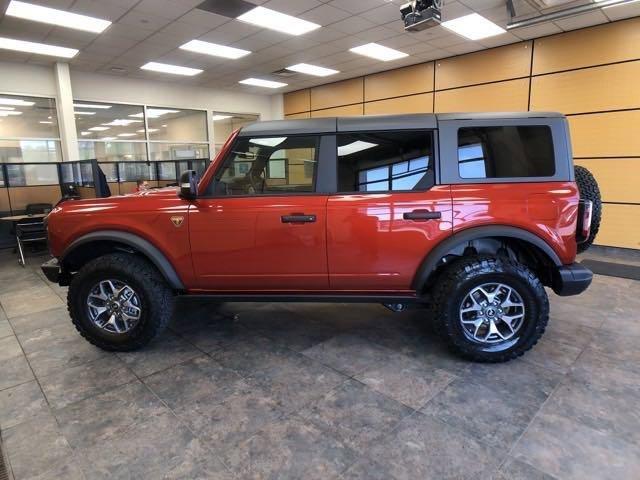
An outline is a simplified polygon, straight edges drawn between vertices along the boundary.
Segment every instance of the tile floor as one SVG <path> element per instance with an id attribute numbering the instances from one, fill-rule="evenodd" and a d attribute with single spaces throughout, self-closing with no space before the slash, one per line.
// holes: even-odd
<path id="1" fill-rule="evenodd" d="M 523 358 L 500 366 L 467 363 L 449 354 L 417 310 L 394 314 L 378 305 L 272 304 L 226 304 L 220 307 L 202 300 L 181 300 L 170 331 L 144 351 L 112 355 L 92 347 L 75 333 L 65 310 L 65 289 L 46 282 L 39 271 L 37 257 L 24 269 L 8 251 L 0 252 L 0 419 L 3 446 L 14 479 L 178 479 L 432 479 L 639 479 L 640 471 L 640 282 L 597 275 L 591 289 L 581 296 L 563 299 L 551 294 L 552 320 L 543 341 Z"/>

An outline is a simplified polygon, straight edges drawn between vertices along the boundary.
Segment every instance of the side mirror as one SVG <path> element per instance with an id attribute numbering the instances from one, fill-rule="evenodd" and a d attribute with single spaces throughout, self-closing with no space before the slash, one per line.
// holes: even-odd
<path id="1" fill-rule="evenodd" d="M 179 191 L 178 195 L 182 198 L 188 200 L 192 200 L 196 199 L 197 195 L 197 173 L 193 170 L 187 170 L 181 174 L 179 185 Z"/>

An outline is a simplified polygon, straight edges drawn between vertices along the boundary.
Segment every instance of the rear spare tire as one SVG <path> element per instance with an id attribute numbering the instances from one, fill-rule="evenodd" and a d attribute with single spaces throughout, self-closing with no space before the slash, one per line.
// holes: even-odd
<path id="1" fill-rule="evenodd" d="M 578 252 L 583 252 L 589 248 L 593 243 L 596 236 L 599 230 L 602 212 L 602 204 L 600 191 L 596 179 L 586 167 L 575 165 L 575 180 L 578 187 L 581 199 L 592 201 L 592 220 L 590 234 L 588 238 L 577 246 Z"/>

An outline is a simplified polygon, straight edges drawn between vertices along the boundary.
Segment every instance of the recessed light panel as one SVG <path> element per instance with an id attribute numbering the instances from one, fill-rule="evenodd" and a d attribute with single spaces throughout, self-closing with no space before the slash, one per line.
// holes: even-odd
<path id="1" fill-rule="evenodd" d="M 4 105 L 25 106 L 32 106 L 36 103 L 35 102 L 22 100 L 20 99 L 8 98 L 4 98 L 0 97 L 0 105 Z"/>
<path id="2" fill-rule="evenodd" d="M 78 50 L 64 47 L 12 39 L 4 37 L 0 37 L 0 49 L 1 49 L 52 56 L 66 58 L 71 58 L 78 54 Z"/>
<path id="3" fill-rule="evenodd" d="M 358 140 L 349 144 L 337 147 L 337 151 L 339 156 L 345 156 L 349 155 L 378 146 L 378 144 Z"/>
<path id="4" fill-rule="evenodd" d="M 90 131 L 102 131 L 109 130 L 109 127 L 106 127 L 97 126 L 87 129 Z"/>
<path id="5" fill-rule="evenodd" d="M 230 115 L 212 115 L 211 120 L 214 121 L 218 121 L 228 119 L 233 117 Z"/>
<path id="6" fill-rule="evenodd" d="M 109 109 L 113 106 L 109 105 L 101 104 L 91 104 L 79 103 L 75 103 L 73 104 L 74 108 L 81 108 L 102 109 Z"/>
<path id="7" fill-rule="evenodd" d="M 273 81 L 255 78 L 248 78 L 239 82 L 239 83 L 247 85 L 263 87 L 268 88 L 281 88 L 288 85 L 287 83 Z"/>
<path id="8" fill-rule="evenodd" d="M 192 76 L 202 73 L 203 70 L 199 69 L 192 68 L 161 63 L 155 62 L 148 62 L 148 63 L 140 67 L 141 69 L 164 73 L 175 74 L 179 75 Z"/>
<path id="9" fill-rule="evenodd" d="M 288 70 L 310 75 L 322 77 L 333 75 L 339 73 L 339 71 L 319 66 L 303 63 L 299 63 L 285 68 Z"/>
<path id="10" fill-rule="evenodd" d="M 361 55 L 383 61 L 391 61 L 409 56 L 405 53 L 376 43 L 369 43 L 353 48 L 351 48 L 350 51 Z"/>
<path id="11" fill-rule="evenodd" d="M 506 32 L 506 30 L 482 16 L 476 13 L 468 15 L 451 20 L 443 22 L 442 26 L 462 36 L 471 40 L 478 40 L 498 35 Z"/>
<path id="12" fill-rule="evenodd" d="M 9 116 L 21 115 L 23 113 L 20 111 L 0 111 L 0 116 L 6 117 Z"/>
<path id="13" fill-rule="evenodd" d="M 96 112 L 82 111 L 74 111 L 74 114 L 79 115 L 95 115 Z"/>
<path id="14" fill-rule="evenodd" d="M 237 17 L 238 20 L 265 28 L 293 35 L 301 35 L 321 27 L 321 25 L 301 19 L 263 7 L 259 6 Z"/>
<path id="15" fill-rule="evenodd" d="M 110 21 L 60 10 L 13 0 L 7 9 L 6 15 L 28 20 L 60 26 L 78 30 L 100 33 L 104 31 L 112 22 Z"/>
<path id="16" fill-rule="evenodd" d="M 179 47 L 181 49 L 208 55 L 232 59 L 238 59 L 251 53 L 250 51 L 203 41 L 197 40 L 193 40 L 186 43 Z"/>

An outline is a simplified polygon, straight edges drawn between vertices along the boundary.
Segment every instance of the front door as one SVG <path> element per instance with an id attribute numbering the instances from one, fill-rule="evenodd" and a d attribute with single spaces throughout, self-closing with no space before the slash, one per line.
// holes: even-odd
<path id="1" fill-rule="evenodd" d="M 394 131 L 344 133 L 337 135 L 338 190 L 336 195 L 329 198 L 327 209 L 327 234 L 330 287 L 336 290 L 363 291 L 386 291 L 403 292 L 411 290 L 412 281 L 419 266 L 431 249 L 452 233 L 452 202 L 450 188 L 446 186 L 435 186 L 433 131 L 427 130 Z"/>
<path id="2" fill-rule="evenodd" d="M 260 292 L 295 290 L 322 290 L 328 288 L 328 278 L 326 248 L 326 210 L 327 194 L 315 194 L 320 137 L 311 135 L 299 136 L 259 138 L 239 137 L 216 174 L 207 194 L 195 201 L 190 210 L 190 233 L 193 263 L 197 281 L 197 288 L 202 290 Z"/>

